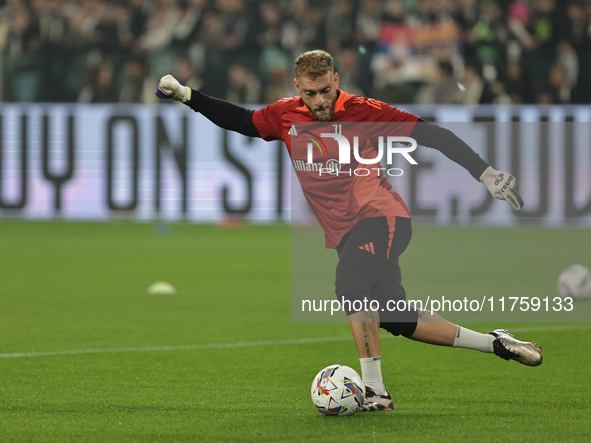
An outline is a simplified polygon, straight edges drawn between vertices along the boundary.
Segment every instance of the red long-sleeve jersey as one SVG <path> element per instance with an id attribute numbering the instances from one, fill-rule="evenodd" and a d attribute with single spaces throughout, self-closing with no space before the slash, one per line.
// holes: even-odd
<path id="1" fill-rule="evenodd" d="M 280 139 L 285 142 L 302 189 L 310 207 L 324 232 L 327 248 L 336 248 L 343 237 L 358 221 L 373 217 L 386 216 L 391 227 L 391 236 L 394 230 L 394 217 L 410 217 L 408 208 L 399 194 L 392 189 L 385 171 L 379 164 L 363 164 L 354 155 L 354 137 L 358 138 L 359 158 L 369 161 L 377 157 L 380 140 L 385 143 L 387 136 L 409 136 L 419 118 L 380 101 L 339 91 L 339 95 L 335 104 L 333 120 L 329 122 L 317 122 L 299 96 L 283 99 L 253 112 L 252 120 L 260 136 L 267 141 Z M 339 146 L 337 141 L 325 135 L 337 132 L 350 141 L 350 163 L 339 164 Z"/>

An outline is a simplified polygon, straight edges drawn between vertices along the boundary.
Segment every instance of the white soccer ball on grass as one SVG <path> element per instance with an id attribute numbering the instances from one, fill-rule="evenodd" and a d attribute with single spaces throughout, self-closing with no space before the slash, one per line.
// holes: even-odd
<path id="1" fill-rule="evenodd" d="M 321 370 L 316 376 L 313 381 L 311 389 L 311 397 L 314 404 L 321 413 L 328 416 L 346 416 L 355 414 L 359 409 L 363 402 L 365 394 L 365 386 L 359 374 L 353 368 L 343 365 L 331 365 Z"/>
<path id="2" fill-rule="evenodd" d="M 565 269 L 560 275 L 558 279 L 558 289 L 563 298 L 570 297 L 574 300 L 585 300 L 591 298 L 591 273 L 589 269 L 583 265 L 575 264 Z"/>

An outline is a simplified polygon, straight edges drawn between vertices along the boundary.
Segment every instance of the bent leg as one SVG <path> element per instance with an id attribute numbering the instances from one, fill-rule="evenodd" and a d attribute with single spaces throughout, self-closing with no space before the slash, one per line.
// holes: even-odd
<path id="1" fill-rule="evenodd" d="M 490 353 L 494 352 L 493 343 L 495 339 L 494 335 L 481 333 L 456 325 L 445 320 L 438 314 L 428 311 L 419 311 L 417 325 L 414 334 L 409 337 L 413 340 L 430 344 L 478 350 L 483 352 Z"/>
<path id="2" fill-rule="evenodd" d="M 438 314 L 427 311 L 419 311 L 417 325 L 414 333 L 410 338 L 413 340 L 435 345 L 448 346 L 453 346 L 458 330 L 458 326 L 445 320 Z"/>

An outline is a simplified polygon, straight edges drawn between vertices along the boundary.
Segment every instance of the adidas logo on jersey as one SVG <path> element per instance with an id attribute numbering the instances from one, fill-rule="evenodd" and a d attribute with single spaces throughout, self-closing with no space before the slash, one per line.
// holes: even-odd
<path id="1" fill-rule="evenodd" d="M 374 255 L 375 255 L 374 245 L 373 242 L 370 242 L 358 247 L 358 249 L 367 251 Z"/>

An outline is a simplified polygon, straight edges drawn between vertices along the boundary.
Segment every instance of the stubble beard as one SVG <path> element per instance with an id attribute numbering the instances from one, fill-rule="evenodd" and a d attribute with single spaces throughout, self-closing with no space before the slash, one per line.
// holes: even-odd
<path id="1" fill-rule="evenodd" d="M 308 108 L 315 119 L 322 122 L 326 122 L 331 121 L 334 115 L 334 109 L 337 98 L 338 97 L 335 97 L 331 104 L 327 107 L 326 111 L 321 113 L 309 107 Z"/>

